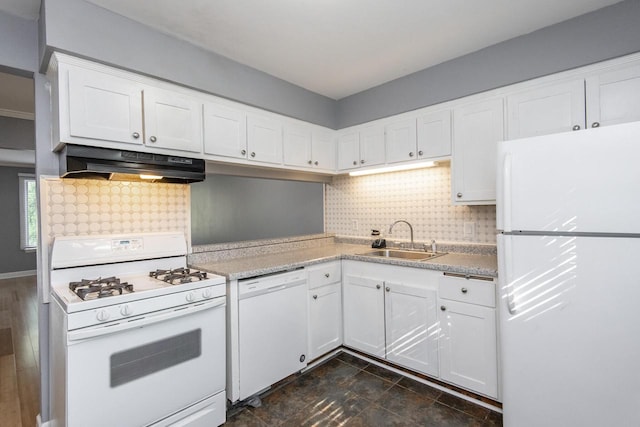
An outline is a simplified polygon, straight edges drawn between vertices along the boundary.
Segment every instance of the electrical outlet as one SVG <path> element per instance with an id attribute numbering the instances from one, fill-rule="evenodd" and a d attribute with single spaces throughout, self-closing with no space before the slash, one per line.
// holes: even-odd
<path id="1" fill-rule="evenodd" d="M 473 238 L 475 235 L 475 230 L 476 226 L 475 222 L 464 222 L 464 224 L 463 233 L 465 238 Z"/>
<path id="2" fill-rule="evenodd" d="M 358 231 L 358 221 L 356 220 L 352 220 L 352 231 Z"/>

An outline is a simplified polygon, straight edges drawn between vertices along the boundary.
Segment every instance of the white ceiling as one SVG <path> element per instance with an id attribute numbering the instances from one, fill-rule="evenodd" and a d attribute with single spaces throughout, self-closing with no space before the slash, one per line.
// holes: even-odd
<path id="1" fill-rule="evenodd" d="M 334 99 L 338 99 L 457 57 L 615 3 L 620 0 L 369 0 L 139 0 L 87 0 L 95 4 L 287 81 Z M 39 0 L 0 0 L 0 10 L 36 19 Z"/>

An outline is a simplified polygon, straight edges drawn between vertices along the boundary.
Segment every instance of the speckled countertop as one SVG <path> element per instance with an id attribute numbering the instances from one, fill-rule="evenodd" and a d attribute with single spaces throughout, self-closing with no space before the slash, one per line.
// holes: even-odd
<path id="1" fill-rule="evenodd" d="M 437 257 L 431 260 L 420 261 L 400 259 L 376 258 L 357 254 L 365 253 L 372 250 L 369 246 L 356 244 L 336 243 L 324 245 L 319 247 L 305 248 L 276 253 L 234 258 L 209 262 L 193 262 L 190 267 L 225 276 L 230 280 L 241 279 L 284 271 L 338 259 L 345 259 L 380 263 L 393 265 L 453 272 L 467 274 L 497 277 L 497 259 L 495 255 L 484 255 L 461 253 L 451 253 Z"/>

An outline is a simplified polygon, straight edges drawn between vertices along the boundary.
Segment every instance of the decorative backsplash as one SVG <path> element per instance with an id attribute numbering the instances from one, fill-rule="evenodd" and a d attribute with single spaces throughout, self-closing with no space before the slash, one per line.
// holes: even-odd
<path id="1" fill-rule="evenodd" d="M 410 240 L 409 228 L 404 224 L 399 224 L 394 227 L 392 235 L 388 235 L 389 226 L 396 220 L 405 219 L 413 225 L 415 241 L 424 241 L 471 242 L 496 244 L 496 206 L 454 206 L 451 202 L 450 177 L 450 165 L 446 164 L 439 167 L 356 177 L 342 175 L 334 177 L 332 183 L 326 185 L 325 202 L 325 232 L 343 236 L 370 236 L 371 229 L 378 229 L 386 239 Z M 464 234 L 465 224 L 474 231 L 470 234 Z"/>
<path id="2" fill-rule="evenodd" d="M 136 182 L 103 181 L 93 180 L 46 178 L 41 181 L 42 186 L 41 193 L 43 232 L 47 237 L 46 241 L 50 244 L 56 236 L 65 236 L 173 231 L 182 231 L 190 243 L 190 193 L 189 186 L 185 184 L 168 184 Z"/>

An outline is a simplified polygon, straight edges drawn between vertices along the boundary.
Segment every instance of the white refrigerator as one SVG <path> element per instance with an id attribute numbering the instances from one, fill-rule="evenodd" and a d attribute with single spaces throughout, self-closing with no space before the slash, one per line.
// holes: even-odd
<path id="1" fill-rule="evenodd" d="M 498 149 L 497 213 L 500 304 L 500 333 L 502 372 L 503 419 L 505 427 L 640 426 L 640 122 L 566 133 L 501 142 Z"/>

